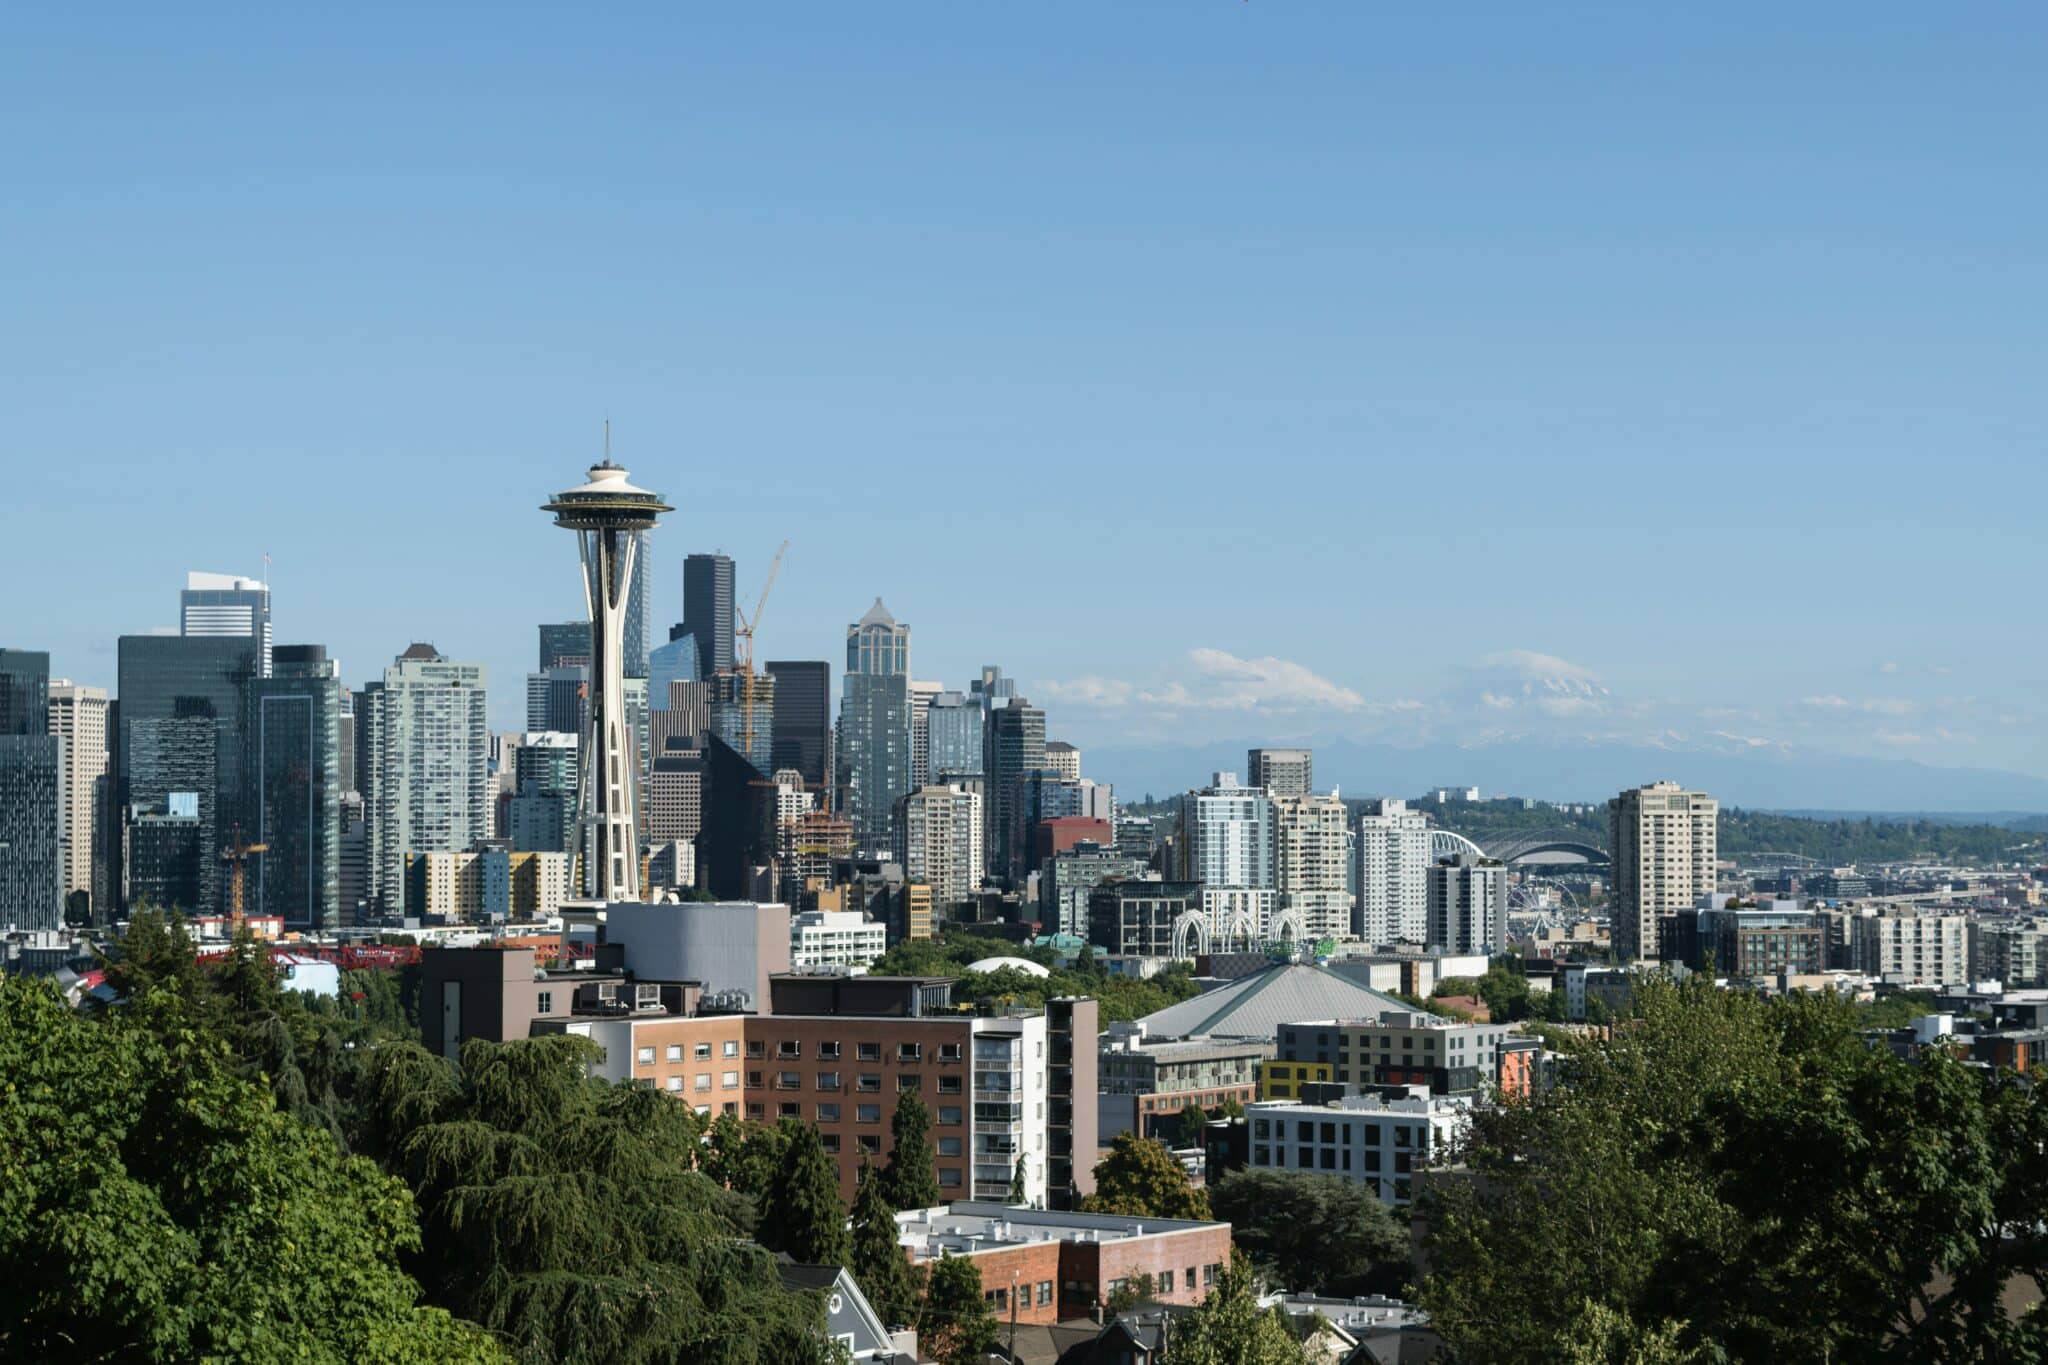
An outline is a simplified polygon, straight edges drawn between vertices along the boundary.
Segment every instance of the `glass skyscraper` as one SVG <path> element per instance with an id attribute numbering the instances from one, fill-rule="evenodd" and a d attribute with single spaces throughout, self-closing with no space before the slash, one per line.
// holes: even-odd
<path id="1" fill-rule="evenodd" d="M 364 690 L 357 720 L 367 772 L 358 773 L 365 789 L 368 895 L 373 910 L 388 915 L 403 913 L 407 854 L 464 851 L 491 835 L 485 666 L 444 659 L 431 645 L 414 644 Z"/>
<path id="2" fill-rule="evenodd" d="M 333 928 L 339 923 L 340 684 L 338 669 L 321 645 L 277 647 L 272 676 L 253 683 L 247 790 L 254 810 L 251 841 L 269 846 L 252 860 L 253 903 L 262 913 L 281 916 L 288 927 Z"/>
<path id="3" fill-rule="evenodd" d="M 62 924 L 65 864 L 64 740 L 48 733 L 48 654 L 40 651 L 0 650 L 0 926 L 28 930 L 56 929 Z"/>
<path id="4" fill-rule="evenodd" d="M 866 615 L 847 629 L 847 662 L 839 732 L 840 760 L 838 774 L 845 787 L 845 807 L 861 851 L 888 853 L 896 847 L 894 824 L 896 800 L 910 791 L 912 774 L 912 723 L 909 688 L 909 626 L 897 622 L 878 598 Z"/>
<path id="5" fill-rule="evenodd" d="M 927 712 L 927 764 L 931 782 L 944 783 L 951 777 L 983 775 L 984 718 L 981 706 L 964 693 L 947 691 L 933 698 Z"/>
<path id="6" fill-rule="evenodd" d="M 831 736 L 829 665 L 826 661 L 769 661 L 764 668 L 774 681 L 772 770 L 794 770 L 802 776 L 807 789 L 817 791 L 827 786 Z"/>
<path id="7" fill-rule="evenodd" d="M 734 667 L 734 566 L 730 556 L 699 553 L 686 556 L 684 578 L 684 614 L 678 634 L 694 635 L 701 679 Z"/>

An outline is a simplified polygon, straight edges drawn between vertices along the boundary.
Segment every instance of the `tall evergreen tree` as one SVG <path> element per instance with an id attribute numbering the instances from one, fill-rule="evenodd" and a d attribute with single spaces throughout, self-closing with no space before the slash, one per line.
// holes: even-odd
<path id="1" fill-rule="evenodd" d="M 896 1212 L 888 1202 L 881 1173 L 870 1168 L 864 1160 L 852 1213 L 852 1249 L 849 1267 L 868 1300 L 887 1326 L 902 1326 L 915 1322 L 923 1278 L 897 1240 Z"/>
<path id="2" fill-rule="evenodd" d="M 1012 1205 L 1021 1205 L 1026 1203 L 1028 1198 L 1027 1190 L 1025 1156 L 1021 1153 L 1017 1156 L 1007 1202 Z"/>
<path id="3" fill-rule="evenodd" d="M 824 1149 L 818 1130 L 810 1125 L 795 1125 L 785 1156 L 762 1210 L 759 1233 L 765 1244 L 807 1265 L 846 1266 L 852 1259 L 852 1244 L 847 1228 L 847 1211 L 840 1201 L 837 1170 Z"/>
<path id="4" fill-rule="evenodd" d="M 887 1181 L 886 1192 L 892 1205 L 899 1210 L 926 1208 L 938 1205 L 941 1201 L 935 1170 L 931 1112 L 914 1093 L 904 1092 L 899 1098 L 891 1123 L 892 1147 L 884 1174 Z"/>

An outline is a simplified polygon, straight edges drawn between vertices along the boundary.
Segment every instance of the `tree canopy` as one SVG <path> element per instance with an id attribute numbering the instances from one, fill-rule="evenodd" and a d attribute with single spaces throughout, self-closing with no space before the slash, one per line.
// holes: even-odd
<path id="1" fill-rule="evenodd" d="M 1233 1243 L 1276 1284 L 1288 1290 L 1344 1298 L 1373 1293 L 1399 1294 L 1409 1266 L 1409 1235 L 1378 1197 L 1373 1185 L 1311 1172 L 1246 1168 L 1225 1175 L 1208 1188 L 1208 1198 L 1215 1217 L 1231 1222 Z"/>
<path id="2" fill-rule="evenodd" d="M 1096 1191 L 1081 1202 L 1084 1211 L 1183 1219 L 1210 1219 L 1210 1206 L 1205 1192 L 1192 1186 L 1184 1167 L 1161 1143 L 1126 1132 L 1116 1135 L 1109 1152 L 1095 1167 Z"/>
<path id="3" fill-rule="evenodd" d="M 1101 967 L 1092 951 L 1084 951 L 1070 968 L 1061 968 L 1053 950 L 952 929 L 929 940 L 905 940 L 895 945 L 869 968 L 877 974 L 958 976 L 953 998 L 960 1004 L 976 1007 L 1014 1006 L 1032 1008 L 1061 995 L 1097 998 L 1104 1023 L 1136 1019 L 1200 993 L 1186 964 L 1175 964 L 1153 978 L 1141 979 L 1111 974 Z M 1043 979 L 1011 968 L 990 972 L 965 973 L 966 965 L 989 957 L 1021 957 L 1045 966 L 1051 974 Z"/>
<path id="4" fill-rule="evenodd" d="M 886 1195 L 897 1210 L 934 1207 L 941 1202 L 935 1166 L 931 1112 L 914 1093 L 903 1092 L 899 1096 L 891 1121 L 891 1151 L 883 1174 Z"/>
<path id="5" fill-rule="evenodd" d="M 1171 1324 L 1171 1365 L 1310 1365 L 1309 1351 L 1294 1336 L 1280 1308 L 1263 1309 L 1259 1306 L 1256 1276 L 1242 1255 L 1233 1255 L 1232 1262 L 1200 1305 L 1191 1313 Z"/>
<path id="6" fill-rule="evenodd" d="M 946 1255 L 930 1266 L 918 1329 L 919 1347 L 942 1365 L 977 1365 L 999 1343 L 999 1327 L 984 1296 L 980 1272 L 972 1258 Z"/>
<path id="7" fill-rule="evenodd" d="M 1932 1054 L 1911 1064 L 1861 1042 L 1852 1009 L 1827 996 L 1765 1001 L 1695 980 L 1682 985 L 1646 979 L 1635 990 L 1636 1019 L 1607 1042 L 1576 1048 L 1559 1087 L 1477 1116 L 1461 1172 L 1433 1174 L 1420 1201 L 1430 1272 L 1420 1294 L 1438 1330 L 1469 1358 L 1515 1363 L 1554 1360 L 1560 1343 L 1599 1331 L 1614 1360 L 1730 1359 L 1975 1361 L 2048 1355 L 2048 1321 L 2009 1317 L 1999 1296 L 2015 1275 L 2048 1284 L 2048 1106 L 2033 1085 Z"/>
<path id="8" fill-rule="evenodd" d="M 887 1325 L 897 1326 L 915 1322 L 923 1277 L 897 1240 L 896 1210 L 889 1204 L 881 1174 L 863 1162 L 851 1217 L 852 1246 L 849 1268 L 872 1306 Z"/>

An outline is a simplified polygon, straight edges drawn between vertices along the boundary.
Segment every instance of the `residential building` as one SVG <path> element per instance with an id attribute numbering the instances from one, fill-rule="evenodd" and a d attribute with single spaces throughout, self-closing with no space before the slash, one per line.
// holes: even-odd
<path id="1" fill-rule="evenodd" d="M 1860 913 L 1850 922 L 1852 951 L 1862 972 L 1901 984 L 1942 985 L 1969 981 L 1969 917 L 1959 914 L 1920 913 L 1905 911 Z"/>
<path id="2" fill-rule="evenodd" d="M 1371 1019 L 1293 1021 L 1276 1030 L 1276 1060 L 1329 1066 L 1330 1082 L 1371 1086 L 1426 1086 L 1435 1094 L 1471 1093 L 1502 1085 L 1501 1063 L 1510 1029 L 1504 1024 L 1466 1022 L 1398 1008 Z"/>
<path id="3" fill-rule="evenodd" d="M 1190 955 L 1194 950 L 1191 943 L 1176 943 L 1180 923 L 1191 914 L 1200 920 L 1203 888 L 1199 882 L 1123 881 L 1100 884 L 1090 892 L 1088 941 L 1111 954 L 1165 957 Z"/>
<path id="4" fill-rule="evenodd" d="M 2006 922 L 1978 922 L 1973 927 L 1971 980 L 1999 980 L 2007 990 L 2048 988 L 2048 918 L 2030 917 Z"/>
<path id="5" fill-rule="evenodd" d="M 1716 891 L 1718 802 L 1706 793 L 1687 791 L 1675 782 L 1663 781 L 1623 792 L 1608 803 L 1612 863 L 1611 883 L 1614 948 L 1623 962 L 1637 962 L 1658 951 L 1660 918 L 1694 906 L 1700 896 Z"/>
<path id="6" fill-rule="evenodd" d="M 1659 956 L 1667 961 L 1683 962 L 1689 969 L 1738 980 L 1765 980 L 1786 974 L 1805 975 L 1825 970 L 1828 932 L 1818 915 L 1801 909 L 1798 902 L 1789 900 L 1751 908 L 1728 908 L 1709 904 L 1679 912 L 1662 920 L 1664 935 Z"/>
<path id="7" fill-rule="evenodd" d="M 1049 1045 L 1047 1135 L 1047 1204 L 1054 1209 L 1072 1209 L 1096 1189 L 1094 1174 L 1099 1138 L 1096 1108 L 1089 1098 L 1099 1093 L 1100 1004 L 1095 998 L 1061 996 L 1047 1000 L 1044 1006 Z"/>
<path id="8" fill-rule="evenodd" d="M 578 734 L 561 732 L 529 732 L 519 736 L 511 755 L 511 786 L 514 793 L 509 802 L 506 832 L 515 851 L 579 853 L 576 806 L 579 780 L 581 742 Z"/>
<path id="9" fill-rule="evenodd" d="M 1145 1137 L 1173 1137 L 1181 1111 L 1190 1105 L 1210 1111 L 1230 1100 L 1247 1105 L 1257 1099 L 1259 1067 L 1274 1054 L 1272 1042 L 1199 1037 L 1179 1040 L 1153 1040 L 1127 1025 L 1112 1024 L 1102 1039 L 1097 1059 L 1101 1132 L 1134 1131 Z"/>
<path id="10" fill-rule="evenodd" d="M 1265 790 L 1272 797 L 1304 797 L 1314 793 L 1312 761 L 1312 750 L 1305 748 L 1251 748 L 1247 756 L 1247 785 Z"/>
<path id="11" fill-rule="evenodd" d="M 1234 774 L 1218 772 L 1209 787 L 1181 797 L 1179 871 L 1182 878 L 1214 886 L 1274 888 L 1274 807 L 1272 798 L 1262 789 L 1240 786 Z"/>
<path id="12" fill-rule="evenodd" d="M 1460 854 L 1438 860 L 1429 867 L 1426 878 L 1426 901 L 1428 920 L 1428 943 L 1438 951 L 1451 953 L 1500 954 L 1506 951 L 1507 890 L 1506 867 L 1497 860 Z"/>
<path id="13" fill-rule="evenodd" d="M 109 769 L 108 737 L 109 699 L 105 689 L 71 683 L 67 678 L 50 679 L 48 687 L 48 733 L 64 740 L 61 786 L 64 812 L 63 890 L 66 897 L 84 891 L 96 909 L 104 909 L 94 891 L 96 850 L 95 789 Z"/>
<path id="14" fill-rule="evenodd" d="M 773 734 L 772 767 L 797 771 L 809 789 L 822 792 L 830 787 L 831 732 L 829 663 L 825 661 L 770 661 L 765 664 L 766 675 L 773 680 L 771 725 Z"/>
<path id="15" fill-rule="evenodd" d="M 1354 924 L 1355 935 L 1370 944 L 1425 943 L 1428 932 L 1427 871 L 1432 862 L 1429 820 L 1420 812 L 1410 811 L 1403 799 L 1368 800 L 1357 824 L 1355 848 L 1357 909 Z"/>
<path id="16" fill-rule="evenodd" d="M 1090 931 L 1089 899 L 1094 889 L 1106 882 L 1143 879 L 1149 872 L 1145 859 L 1125 855 L 1111 845 L 1083 840 L 1043 861 L 1041 869 L 1039 914 L 1049 931 L 1086 938 Z"/>
<path id="17" fill-rule="evenodd" d="M 189 638 L 238 638 L 253 641 L 258 659 L 258 676 L 270 676 L 273 661 L 270 592 L 267 585 L 257 580 L 231 575 L 195 572 L 187 574 L 187 584 L 180 596 L 180 635 Z"/>
<path id="18" fill-rule="evenodd" d="M 1345 805 L 1338 796 L 1306 794 L 1272 795 L 1274 842 L 1274 884 L 1279 912 L 1293 912 L 1300 925 L 1302 937 L 1312 940 L 1352 938 L 1354 901 L 1350 887 L 1352 837 Z M 1254 757 L 1283 752 L 1299 753 L 1307 762 L 1307 751 L 1253 750 Z"/>
<path id="19" fill-rule="evenodd" d="M 921 1270 L 944 1256 L 964 1257 L 974 1262 L 993 1314 L 999 1321 L 1034 1326 L 1099 1316 L 1113 1295 L 1135 1283 L 1150 1283 L 1149 1301 L 1191 1307 L 1201 1302 L 1230 1263 L 1229 1223 L 1051 1211 L 1010 1206 L 1000 1201 L 960 1201 L 940 1208 L 904 1211 L 897 1215 L 898 1239 Z"/>
<path id="20" fill-rule="evenodd" d="M 887 950 L 887 933 L 885 925 L 860 912 L 809 911 L 796 914 L 790 918 L 790 966 L 799 971 L 835 969 L 861 973 Z"/>
<path id="21" fill-rule="evenodd" d="M 882 852 L 896 847 L 892 820 L 897 800 L 912 789 L 912 722 L 908 678 L 910 627 L 896 621 L 879 600 L 859 621 L 847 627 L 847 660 L 838 737 L 839 753 L 838 773 L 846 788 L 846 812 L 855 827 L 857 844 L 863 851 Z"/>
<path id="22" fill-rule="evenodd" d="M 733 560 L 722 553 L 693 553 L 686 557 L 684 569 L 684 619 L 676 633 L 691 635 L 696 641 L 700 676 L 709 677 L 734 666 L 734 581 Z"/>
<path id="23" fill-rule="evenodd" d="M 1326 1105 L 1263 1101 L 1246 1107 L 1250 1128 L 1250 1167 L 1332 1174 L 1371 1187 L 1387 1205 L 1404 1207 L 1413 1201 L 1413 1175 L 1439 1153 L 1454 1149 L 1469 1125 L 1469 1105 L 1463 1098 L 1433 1095 L 1420 1085 L 1394 1097 L 1373 1094 L 1354 1095 Z"/>
<path id="24" fill-rule="evenodd" d="M 405 901 L 408 915 L 453 924 L 486 924 L 543 921 L 557 916 L 572 897 L 573 855 L 564 852 L 518 851 L 493 847 L 474 850 L 407 854 L 405 866 Z"/>
<path id="25" fill-rule="evenodd" d="M 898 825 L 902 833 L 897 852 L 906 879 L 929 886 L 935 905 L 948 908 L 976 897 L 985 877 L 981 796 L 954 786 L 927 786 L 903 797 Z"/>
<path id="26" fill-rule="evenodd" d="M 372 910 L 387 915 L 404 912 L 405 858 L 410 854 L 466 850 L 491 835 L 485 665 L 445 659 L 429 644 L 413 644 L 363 692 L 368 714 L 357 718 L 370 759 L 364 779 Z"/>
<path id="27" fill-rule="evenodd" d="M 253 910 L 280 919 L 289 929 L 334 929 L 340 922 L 340 717 L 342 690 L 337 666 L 321 645 L 275 646 L 271 672 L 250 684 L 249 772 L 243 785 L 249 801 L 249 841 L 266 847 L 253 858 Z"/>

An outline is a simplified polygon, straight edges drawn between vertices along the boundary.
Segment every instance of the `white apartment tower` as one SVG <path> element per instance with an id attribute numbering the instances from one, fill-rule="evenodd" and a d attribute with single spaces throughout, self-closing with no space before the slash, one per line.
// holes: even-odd
<path id="1" fill-rule="evenodd" d="M 1211 787 L 1185 794 L 1180 801 L 1180 878 L 1210 886 L 1272 889 L 1275 885 L 1273 859 L 1274 808 L 1272 799 L 1264 790 L 1240 785 L 1233 773 L 1215 773 Z"/>
<path id="2" fill-rule="evenodd" d="M 1310 795 L 1274 796 L 1274 867 L 1278 911 L 1293 911 L 1301 922 L 1305 938 L 1350 939 L 1354 930 L 1349 870 L 1353 834 L 1347 827 L 1346 810 L 1340 796 Z"/>
<path id="3" fill-rule="evenodd" d="M 1428 869 L 1426 883 L 1429 945 L 1451 954 L 1498 954 L 1506 952 L 1507 879 L 1505 866 L 1496 860 L 1475 858 L 1467 853 L 1439 860 Z"/>
<path id="4" fill-rule="evenodd" d="M 357 719 L 367 771 L 357 776 L 364 786 L 369 898 L 384 914 L 396 914 L 403 908 L 407 854 L 465 851 L 490 836 L 492 826 L 485 665 L 445 660 L 431 645 L 414 644 L 384 671 L 382 681 L 369 684 L 360 699 Z"/>
<path id="5" fill-rule="evenodd" d="M 1428 820 L 1422 813 L 1410 811 L 1402 799 L 1368 801 L 1357 825 L 1355 847 L 1357 905 L 1353 930 L 1360 939 L 1375 945 L 1403 943 L 1421 944 L 1427 940 L 1427 875 L 1432 859 Z"/>
<path id="6" fill-rule="evenodd" d="M 974 898 L 984 881 L 985 863 L 983 840 L 982 798 L 979 793 L 950 786 L 926 786 L 904 797 L 901 802 L 901 846 L 897 849 L 906 880 L 930 886 L 934 907 L 948 907 Z"/>
<path id="7" fill-rule="evenodd" d="M 1675 782 L 1663 781 L 1623 792 L 1609 802 L 1613 900 L 1613 943 L 1620 960 L 1627 964 L 1657 955 L 1660 918 L 1696 906 L 1700 897 L 1716 890 L 1718 801 L 1705 793 L 1687 791 Z"/>
<path id="8" fill-rule="evenodd" d="M 66 679 L 52 679 L 48 688 L 48 733 L 64 738 L 59 798 L 66 808 L 63 844 L 60 854 L 65 895 L 82 890 L 92 893 L 95 839 L 94 804 L 95 784 L 108 767 L 108 693 L 102 688 L 74 684 Z"/>

